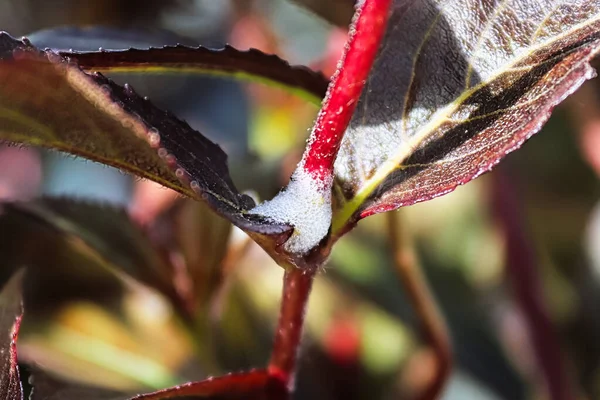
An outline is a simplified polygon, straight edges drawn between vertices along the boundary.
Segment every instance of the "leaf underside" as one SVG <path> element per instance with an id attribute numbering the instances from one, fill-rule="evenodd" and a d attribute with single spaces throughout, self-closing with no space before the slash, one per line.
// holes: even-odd
<path id="1" fill-rule="evenodd" d="M 345 135 L 335 167 L 337 185 L 334 224 L 334 231 L 363 217 L 429 199 L 449 192 L 489 170 L 504 156 L 518 147 L 541 128 L 555 106 L 594 74 L 589 62 L 600 48 L 600 2 L 585 0 L 564 1 L 492 0 L 395 0 L 386 35 L 350 125 Z"/>
<path id="2" fill-rule="evenodd" d="M 17 353 L 16 342 L 21 319 L 23 311 L 22 307 L 21 286 L 23 272 L 19 271 L 7 283 L 2 282 L 3 286 L 0 296 L 0 399 L 13 400 L 23 400 L 22 388 L 17 363 Z"/>
<path id="3" fill-rule="evenodd" d="M 0 33 L 0 140 L 55 149 L 77 155 L 109 165 L 157 182 L 190 197 L 205 201 L 212 209 L 244 230 L 274 237 L 288 235 L 292 227 L 267 221 L 263 217 L 247 213 L 255 204 L 251 198 L 238 192 L 229 175 L 226 154 L 215 144 L 170 113 L 159 109 L 146 99 L 142 98 L 128 85 L 121 87 L 99 73 L 87 74 L 74 63 L 50 50 L 40 51 L 26 41 L 16 40 L 4 33 Z"/>

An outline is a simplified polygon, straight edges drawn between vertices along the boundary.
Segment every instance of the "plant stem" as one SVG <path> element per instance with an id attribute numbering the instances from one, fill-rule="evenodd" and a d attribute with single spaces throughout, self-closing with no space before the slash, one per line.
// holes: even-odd
<path id="1" fill-rule="evenodd" d="M 399 213 L 387 212 L 388 226 L 391 246 L 394 253 L 396 270 L 420 321 L 424 338 L 431 346 L 437 358 L 437 368 L 435 376 L 429 387 L 417 397 L 422 400 L 430 400 L 438 398 L 450 374 L 452 366 L 452 353 L 450 340 L 447 327 L 420 267 L 412 243 L 405 227 L 399 225 Z"/>
<path id="2" fill-rule="evenodd" d="M 346 47 L 330 85 L 322 107 L 316 121 L 300 166 L 315 179 L 326 182 L 331 180 L 335 160 L 345 131 L 349 123 L 376 56 L 379 46 L 384 34 L 392 0 L 365 0 L 356 13 L 350 31 Z"/>
<path id="3" fill-rule="evenodd" d="M 539 368 L 544 378 L 550 399 L 555 400 L 566 400 L 575 398 L 567 375 L 564 369 L 564 365 L 560 349 L 560 344 L 549 316 L 545 308 L 535 252 L 522 224 L 519 209 L 518 201 L 512 192 L 510 185 L 500 172 L 496 171 L 492 194 L 492 206 L 499 224 L 504 234 L 506 250 L 506 277 L 514 292 L 515 297 L 525 319 Z"/>
<path id="4" fill-rule="evenodd" d="M 301 339 L 307 303 L 317 269 L 301 269 L 294 267 L 290 267 L 285 272 L 280 313 L 277 329 L 275 335 L 273 349 L 268 368 L 270 376 L 280 379 L 291 391 L 294 385 L 295 367 Z"/>

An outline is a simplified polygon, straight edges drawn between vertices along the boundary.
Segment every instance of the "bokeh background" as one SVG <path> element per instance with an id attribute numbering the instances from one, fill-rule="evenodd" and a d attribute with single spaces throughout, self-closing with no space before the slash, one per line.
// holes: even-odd
<path id="1" fill-rule="evenodd" d="M 266 365 L 279 306 L 282 270 L 243 234 L 202 207 L 164 189 L 100 165 L 51 152 L 0 146 L 0 199 L 7 201 L 58 198 L 63 200 L 33 200 L 42 214 L 51 210 L 74 222 L 68 235 L 24 224 L 18 214 L 0 217 L 0 259 L 6 269 L 27 265 L 25 317 L 18 347 L 25 375 L 33 364 L 62 379 L 129 393 L 140 393 L 228 372 Z M 395 217 L 408 233 L 450 329 L 456 366 L 442 398 L 446 400 L 550 399 L 543 371 L 562 372 L 578 399 L 600 399 L 600 113 L 600 82 L 592 81 L 561 105 L 544 129 L 492 172 L 448 195 L 400 210 Z M 318 277 L 309 308 L 305 339 L 302 347 L 296 399 L 411 399 L 430 383 L 435 370 L 435 356 L 420 334 L 418 319 L 394 271 L 386 216 L 380 215 L 363 220 L 354 231 L 338 243 L 325 270 Z M 325 18 L 286 0 L 88 0 L 1 0 L 0 27 L 16 37 L 27 35 L 40 47 L 88 50 L 184 43 L 218 47 L 228 42 L 241 49 L 253 47 L 332 74 L 343 45 L 352 8 L 351 1 L 300 1 Z M 128 82 L 160 106 L 171 110 L 228 151 L 232 176 L 240 190 L 251 190 L 259 198 L 270 198 L 286 183 L 301 154 L 317 107 L 271 87 L 196 76 L 135 76 L 119 74 L 112 77 L 120 83 Z M 561 354 L 559 359 L 537 356 L 534 342 L 542 325 L 544 354 Z M 85 229 L 93 234 L 82 248 L 74 239 Z M 78 199 L 77 213 L 69 211 L 67 196 Z M 517 254 L 506 243 L 519 242 Z M 114 27 L 117 31 L 93 28 L 98 25 Z M 65 25 L 85 28 L 51 30 Z"/>

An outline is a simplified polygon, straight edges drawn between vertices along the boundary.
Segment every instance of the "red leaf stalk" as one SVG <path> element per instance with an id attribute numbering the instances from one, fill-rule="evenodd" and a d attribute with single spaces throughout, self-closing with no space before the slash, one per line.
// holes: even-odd
<path id="1" fill-rule="evenodd" d="M 376 56 L 381 41 L 385 32 L 392 0 L 365 0 L 359 7 L 350 30 L 348 41 L 336 72 L 332 78 L 328 91 L 308 142 L 307 148 L 303 156 L 300 166 L 315 179 L 325 182 L 332 182 L 334 163 L 345 131 L 350 121 Z"/>
<path id="2" fill-rule="evenodd" d="M 268 367 L 269 375 L 281 381 L 291 390 L 294 384 L 294 377 L 296 362 L 301 340 L 306 309 L 316 269 L 301 269 L 293 267 L 286 271 L 284 278 L 283 292 L 278 326 L 276 331 L 271 359 Z"/>

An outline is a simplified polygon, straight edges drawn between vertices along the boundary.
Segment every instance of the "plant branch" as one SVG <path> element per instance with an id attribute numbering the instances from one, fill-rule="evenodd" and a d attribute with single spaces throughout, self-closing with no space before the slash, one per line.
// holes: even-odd
<path id="1" fill-rule="evenodd" d="M 306 309 L 313 281 L 316 273 L 316 269 L 301 269 L 294 267 L 290 267 L 285 272 L 279 321 L 274 340 L 273 350 L 268 368 L 270 376 L 277 378 L 284 383 L 290 390 L 293 388 L 297 357 L 300 345 Z"/>
<path id="2" fill-rule="evenodd" d="M 398 213 L 387 212 L 390 241 L 394 257 L 396 270 L 420 321 L 423 336 L 432 348 L 437 358 L 437 369 L 433 380 L 428 388 L 416 398 L 422 400 L 432 400 L 438 398 L 451 372 L 452 364 L 452 353 L 450 339 L 447 327 L 419 265 L 412 242 L 404 226 L 399 226 L 399 217 Z"/>
<path id="3" fill-rule="evenodd" d="M 545 308 L 535 252 L 523 226 L 518 210 L 519 206 L 518 201 L 512 192 L 509 184 L 500 173 L 496 171 L 492 194 L 492 206 L 499 225 L 503 232 L 505 241 L 506 263 L 506 277 L 514 292 L 515 297 L 525 319 L 536 357 L 539 369 L 543 376 L 551 400 L 566 400 L 574 398 L 570 382 L 564 369 L 564 365 L 560 349 L 560 344 L 549 316 Z"/>
<path id="4" fill-rule="evenodd" d="M 376 56 L 379 46 L 384 34 L 392 0 L 365 0 L 356 13 L 350 31 L 346 48 L 331 82 L 321 110 L 316 121 L 300 166 L 315 179 L 323 181 L 329 181 L 333 175 L 333 166 L 345 131 L 349 123 Z"/>

